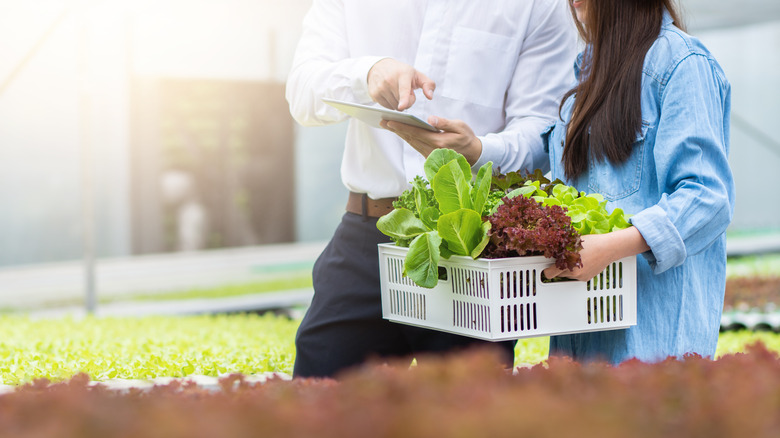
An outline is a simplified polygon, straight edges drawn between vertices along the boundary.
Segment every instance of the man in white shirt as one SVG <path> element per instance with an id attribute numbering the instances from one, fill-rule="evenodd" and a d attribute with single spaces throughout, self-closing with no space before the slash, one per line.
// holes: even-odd
<path id="1" fill-rule="evenodd" d="M 572 65 L 576 55 L 577 39 L 565 0 L 449 0 L 315 0 L 307 16 L 287 84 L 287 97 L 293 117 L 302 125 L 315 126 L 341 122 L 348 117 L 320 100 L 328 98 L 409 111 L 442 130 L 436 134 L 396 122 L 384 123 L 385 129 L 375 129 L 357 120 L 350 119 L 341 168 L 342 181 L 350 192 L 343 220 L 313 269 L 315 296 L 296 336 L 295 376 L 330 376 L 373 357 L 406 356 L 426 352 L 442 352 L 481 343 L 469 338 L 387 322 L 382 320 L 377 245 L 389 240 L 376 229 L 376 219 L 392 210 L 392 201 L 408 187 L 408 182 L 423 173 L 424 158 L 435 148 L 445 147 L 460 151 L 476 169 L 489 160 L 501 171 L 549 169 L 540 135 L 557 115 L 559 99 L 572 84 Z M 511 367 L 513 343 L 503 343 Z"/>

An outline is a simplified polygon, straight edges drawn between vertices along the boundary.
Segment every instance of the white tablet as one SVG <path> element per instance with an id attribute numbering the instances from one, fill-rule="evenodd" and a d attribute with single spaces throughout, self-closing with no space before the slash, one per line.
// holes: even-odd
<path id="1" fill-rule="evenodd" d="M 439 132 L 439 130 L 433 126 L 413 115 L 380 107 L 359 104 L 323 98 L 322 101 L 351 116 L 356 118 L 376 128 L 381 128 L 380 123 L 383 120 L 395 121 L 428 130 L 434 132 Z"/>

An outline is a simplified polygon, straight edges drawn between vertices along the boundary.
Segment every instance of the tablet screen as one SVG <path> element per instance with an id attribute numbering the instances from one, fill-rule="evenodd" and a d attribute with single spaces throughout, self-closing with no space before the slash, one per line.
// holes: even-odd
<path id="1" fill-rule="evenodd" d="M 385 120 L 396 121 L 402 123 L 421 128 L 434 132 L 440 131 L 433 126 L 413 115 L 406 113 L 375 106 L 371 106 L 336 100 L 323 98 L 322 100 L 326 103 L 349 115 L 377 128 L 381 128 L 380 121 Z"/>

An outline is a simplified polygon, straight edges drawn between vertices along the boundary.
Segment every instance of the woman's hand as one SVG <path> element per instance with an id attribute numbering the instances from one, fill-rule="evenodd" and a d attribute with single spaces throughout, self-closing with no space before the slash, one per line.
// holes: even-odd
<path id="1" fill-rule="evenodd" d="M 590 280 L 600 273 L 611 263 L 622 258 L 642 253 L 650 249 L 642 236 L 634 226 L 629 228 L 605 234 L 598 234 L 582 236 L 582 249 L 580 253 L 582 260 L 582 267 L 571 270 L 562 270 L 554 266 L 545 269 L 544 274 L 546 278 L 550 279 L 557 276 L 575 279 L 581 281 L 586 281 Z"/>
<path id="2" fill-rule="evenodd" d="M 600 235 L 588 235 L 582 236 L 582 249 L 580 253 L 582 261 L 582 267 L 571 270 L 562 270 L 554 266 L 545 269 L 544 274 L 546 278 L 550 279 L 557 276 L 569 278 L 583 281 L 587 281 L 592 279 L 602 271 L 611 263 L 619 258 L 614 255 L 614 249 L 610 247 L 610 238 L 609 234 L 602 234 Z"/>

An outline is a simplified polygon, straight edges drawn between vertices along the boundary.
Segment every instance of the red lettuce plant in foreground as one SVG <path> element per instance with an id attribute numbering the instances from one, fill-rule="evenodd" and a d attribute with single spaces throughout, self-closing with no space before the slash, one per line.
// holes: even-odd
<path id="1" fill-rule="evenodd" d="M 86 375 L 58 385 L 40 381 L 0 396 L 0 437 L 17 438 L 236 438 L 255 437 L 294 438 L 427 438 L 431 437 L 638 438 L 778 438 L 780 432 L 780 358 L 759 343 L 744 354 L 727 355 L 715 361 L 693 356 L 649 364 L 634 360 L 615 366 L 598 362 L 582 364 L 554 356 L 544 364 L 505 371 L 496 346 L 443 355 L 417 355 L 418 365 L 410 368 L 410 358 L 374 362 L 343 373 L 338 380 L 298 379 L 287 381 L 275 378 L 263 384 L 251 383 L 239 376 L 224 378 L 221 390 L 213 391 L 193 385 L 170 384 L 149 389 L 120 391 L 90 385 Z"/>
<path id="2" fill-rule="evenodd" d="M 541 255 L 555 259 L 555 265 L 560 269 L 572 269 L 582 266 L 579 250 L 582 248 L 580 236 L 571 224 L 571 220 L 559 205 L 545 206 L 532 199 L 521 196 L 511 198 L 504 197 L 503 202 L 492 215 L 487 218 L 492 225 L 489 234 L 490 241 L 483 253 L 483 257 L 494 258 L 513 257 L 531 255 Z"/>

